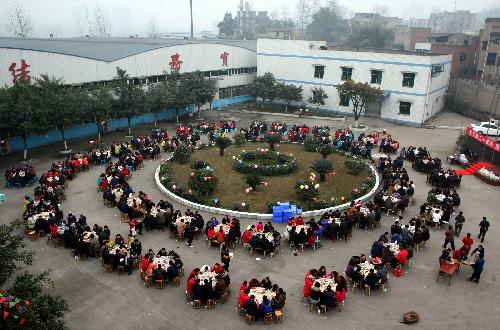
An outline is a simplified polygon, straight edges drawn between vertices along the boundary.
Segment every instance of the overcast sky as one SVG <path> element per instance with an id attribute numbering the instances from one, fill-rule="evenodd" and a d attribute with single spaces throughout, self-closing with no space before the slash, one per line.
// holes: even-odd
<path id="1" fill-rule="evenodd" d="M 97 3 L 107 12 L 112 22 L 112 34 L 125 36 L 133 33 L 143 35 L 147 32 L 152 16 L 156 17 L 160 31 L 189 31 L 189 0 L 17 0 L 30 12 L 36 27 L 36 36 L 47 36 L 52 33 L 56 36 L 78 36 L 78 18 L 82 16 L 82 11 L 85 6 L 91 9 L 95 7 Z M 339 4 L 347 9 L 349 13 L 371 11 L 375 4 L 389 7 L 391 15 L 404 18 L 417 17 L 428 17 L 431 11 L 435 9 L 453 11 L 456 1 L 456 9 L 479 11 L 499 4 L 497 0 L 368 0 L 337 0 Z M 209 30 L 215 31 L 215 24 L 222 19 L 225 12 L 229 11 L 235 14 L 238 0 L 193 0 L 195 28 L 197 32 Z M 255 10 L 276 11 L 282 12 L 285 7 L 291 17 L 295 16 L 295 0 L 254 0 L 250 2 Z M 7 13 L 15 0 L 0 0 L 0 35 L 6 35 Z"/>

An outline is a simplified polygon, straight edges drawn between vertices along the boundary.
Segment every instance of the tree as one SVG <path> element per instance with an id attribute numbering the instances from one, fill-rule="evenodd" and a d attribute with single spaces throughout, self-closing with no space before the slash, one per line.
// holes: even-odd
<path id="1" fill-rule="evenodd" d="M 41 78 L 35 78 L 38 89 L 38 96 L 40 105 L 44 112 L 48 114 L 49 121 L 52 126 L 60 131 L 63 141 L 65 150 L 68 150 L 65 132 L 66 128 L 70 127 L 78 123 L 79 120 L 85 118 L 84 106 L 88 104 L 88 95 L 80 89 L 72 88 L 63 88 L 61 80 L 56 78 L 41 74 Z"/>
<path id="2" fill-rule="evenodd" d="M 302 94 L 303 90 L 302 86 L 297 86 L 292 84 L 278 83 L 276 85 L 276 94 L 277 98 L 285 101 L 285 113 L 288 109 L 288 105 L 289 107 L 290 102 L 301 102 L 303 98 Z"/>
<path id="3" fill-rule="evenodd" d="M 338 93 L 340 98 L 347 98 L 352 105 L 352 110 L 354 115 L 355 121 L 355 127 L 358 128 L 358 120 L 360 116 L 366 109 L 367 104 L 374 101 L 378 98 L 382 97 L 384 93 L 380 88 L 376 88 L 372 87 L 367 83 L 355 82 L 351 80 L 347 80 L 342 84 L 336 86 Z"/>
<path id="4" fill-rule="evenodd" d="M 46 134 L 50 129 L 50 125 L 47 120 L 49 116 L 40 105 L 36 89 L 27 79 L 22 79 L 15 82 L 13 86 L 8 88 L 2 89 L 2 101 L 0 101 L 0 137 L 5 138 L 16 136 L 22 136 L 24 148 L 23 159 L 26 159 L 28 151 L 27 140 L 29 136 L 37 134 Z"/>
<path id="5" fill-rule="evenodd" d="M 53 296 L 43 292 L 44 285 L 53 284 L 49 277 L 50 271 L 45 271 L 37 275 L 25 272 L 12 279 L 13 274 L 22 269 L 22 264 L 31 265 L 34 255 L 33 251 L 27 251 L 24 242 L 24 238 L 20 231 L 23 227 L 21 221 L 17 220 L 7 224 L 0 225 L 0 289 L 7 283 L 13 283 L 11 288 L 7 291 L 9 295 L 19 299 L 18 303 L 26 308 L 19 313 L 18 318 L 7 314 L 2 313 L 2 318 L 0 321 L 0 328 L 5 329 L 32 329 L 36 330 L 49 329 L 65 329 L 64 318 L 64 313 L 69 310 L 67 302 L 61 296 Z M 20 324 L 21 319 L 24 319 L 24 324 Z M 5 305 L 1 305 L 0 310 Z"/>
<path id="6" fill-rule="evenodd" d="M 193 104 L 197 107 L 198 117 L 201 110 L 201 106 L 214 100 L 217 89 L 214 80 L 206 79 L 200 71 L 194 71 L 196 72 L 185 73 L 182 75 L 181 82 L 179 87 L 181 96 L 185 104 Z"/>
<path id="7" fill-rule="evenodd" d="M 228 138 L 222 135 L 216 139 L 216 144 L 219 148 L 220 154 L 220 156 L 224 156 L 225 150 L 225 149 L 231 145 L 231 140 Z"/>
<path id="8" fill-rule="evenodd" d="M 219 35 L 230 36 L 234 36 L 236 32 L 237 26 L 237 22 L 236 18 L 233 18 L 232 13 L 228 12 L 226 12 L 222 21 L 218 23 L 217 27 L 219 28 Z"/>
<path id="9" fill-rule="evenodd" d="M 296 4 L 296 16 L 300 29 L 301 34 L 303 35 L 308 25 L 310 24 L 312 16 L 313 10 L 312 4 L 311 0 L 298 0 Z"/>
<path id="10" fill-rule="evenodd" d="M 102 122 L 108 119 L 112 109 L 113 105 L 113 97 L 109 88 L 103 87 L 89 92 L 88 114 L 91 116 L 91 120 L 93 120 L 96 124 L 98 132 L 98 139 L 101 140 L 102 126 Z"/>
<path id="11" fill-rule="evenodd" d="M 279 143 L 282 141 L 282 137 L 281 134 L 277 133 L 267 133 L 265 137 L 266 142 L 269 144 L 269 148 L 271 151 L 275 151 L 275 144 Z"/>
<path id="12" fill-rule="evenodd" d="M 83 13 L 83 17 L 77 17 L 78 27 L 81 36 L 104 37 L 110 36 L 112 27 L 111 20 L 108 14 L 96 2 L 96 6 L 91 10 L 85 6 L 82 11 Z"/>
<path id="13" fill-rule="evenodd" d="M 306 33 L 308 37 L 313 40 L 323 40 L 331 42 L 337 42 L 341 41 L 348 31 L 348 23 L 342 18 L 340 7 L 333 1 L 328 5 L 330 6 L 321 7 L 313 14 L 311 23 L 307 26 Z"/>
<path id="14" fill-rule="evenodd" d="M 367 48 L 382 49 L 388 46 L 391 40 L 391 32 L 389 29 L 385 28 L 379 23 L 372 23 L 370 24 L 363 24 L 359 26 L 353 26 L 349 40 L 349 44 L 353 47 L 359 48 L 363 47 Z"/>
<path id="15" fill-rule="evenodd" d="M 245 183 L 249 185 L 252 189 L 254 192 L 258 186 L 262 183 L 262 177 L 257 174 L 248 174 L 243 178 Z"/>
<path id="16" fill-rule="evenodd" d="M 256 98 L 262 98 L 262 108 L 263 110 L 265 100 L 273 101 L 276 97 L 276 80 L 273 74 L 268 72 L 263 75 L 255 78 L 253 82 L 249 85 L 249 94 Z"/>
<path id="17" fill-rule="evenodd" d="M 22 226 L 20 219 L 8 224 L 0 224 L 0 288 L 7 282 L 9 278 L 22 268 L 20 264 L 31 264 L 34 256 L 34 252 L 25 250 L 26 246 L 24 236 L 18 232 Z"/>
<path id="18" fill-rule="evenodd" d="M 132 118 L 146 112 L 147 108 L 147 104 L 144 90 L 139 86 L 135 85 L 133 81 L 131 81 L 126 71 L 119 68 L 117 68 L 117 74 L 113 80 L 114 99 L 113 106 L 118 116 L 127 118 L 128 126 L 128 134 L 131 135 L 131 122 Z"/>
<path id="19" fill-rule="evenodd" d="M 322 155 L 323 159 L 325 159 L 331 154 L 334 152 L 334 147 L 330 144 L 321 144 L 317 149 L 318 152 Z"/>
<path id="20" fill-rule="evenodd" d="M 317 110 L 318 112 L 320 105 L 325 105 L 325 100 L 328 98 L 328 94 L 320 87 L 314 87 L 312 90 L 312 95 L 308 98 L 308 102 L 312 104 L 316 105 Z"/>
<path id="21" fill-rule="evenodd" d="M 313 162 L 311 168 L 315 171 L 320 175 L 320 181 L 325 183 L 326 179 L 326 174 L 327 174 L 333 171 L 333 164 L 331 161 L 324 159 L 318 159 Z"/>
<path id="22" fill-rule="evenodd" d="M 34 31 L 34 24 L 31 17 L 29 12 L 25 9 L 19 1 L 15 1 L 8 15 L 7 20 L 6 28 L 11 34 L 17 38 L 27 38 L 31 37 Z"/>

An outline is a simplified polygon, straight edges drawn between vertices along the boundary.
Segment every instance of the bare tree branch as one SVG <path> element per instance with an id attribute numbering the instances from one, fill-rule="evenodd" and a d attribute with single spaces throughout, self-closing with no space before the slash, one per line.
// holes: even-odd
<path id="1" fill-rule="evenodd" d="M 32 36 L 34 31 L 34 24 L 31 17 L 29 12 L 23 7 L 19 1 L 16 1 L 13 5 L 8 15 L 6 27 L 9 32 L 14 36 L 18 38 L 27 38 Z"/>

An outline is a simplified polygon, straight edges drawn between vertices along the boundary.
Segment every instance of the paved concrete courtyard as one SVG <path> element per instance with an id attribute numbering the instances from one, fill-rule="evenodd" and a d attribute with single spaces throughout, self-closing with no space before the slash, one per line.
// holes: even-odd
<path id="1" fill-rule="evenodd" d="M 231 287 L 232 293 L 227 303 L 210 310 L 195 310 L 185 302 L 184 292 L 186 276 L 182 278 L 180 287 L 167 286 L 162 290 L 144 287 L 138 271 L 129 276 L 105 273 L 99 260 L 78 261 L 72 258 L 71 251 L 47 245 L 45 239 L 28 242 L 28 246 L 37 252 L 34 264 L 29 269 L 34 272 L 49 268 L 53 270 L 54 288 L 50 291 L 61 295 L 69 302 L 71 310 L 67 315 L 67 323 L 71 329 L 232 329 L 248 327 L 235 310 L 239 285 L 244 279 L 269 277 L 287 292 L 283 323 L 265 326 L 261 321 L 251 327 L 257 328 L 302 329 L 396 329 L 409 327 L 398 322 L 404 312 L 415 310 L 420 316 L 420 322 L 410 327 L 414 329 L 499 329 L 500 319 L 499 295 L 500 284 L 497 280 L 500 266 L 497 261 L 500 256 L 499 224 L 500 202 L 499 187 L 489 186 L 473 176 L 465 176 L 458 191 L 462 200 L 461 208 L 466 218 L 463 234 L 470 232 L 477 235 L 479 220 L 485 215 L 491 224 L 485 243 L 485 269 L 479 284 L 465 281 L 472 271 L 469 267 L 462 266 L 458 275 L 454 277 L 450 287 L 444 278 L 436 282 L 438 262 L 445 230 L 431 229 L 431 243 L 414 255 L 411 266 L 401 278 L 390 277 L 387 293 L 374 292 L 370 297 L 360 291 L 347 293 L 345 304 L 341 312 L 329 311 L 327 319 L 311 312 L 301 301 L 304 277 L 309 269 L 325 265 L 328 270 L 343 271 L 351 255 L 369 252 L 372 244 L 394 221 L 393 216 L 383 216 L 381 227 L 373 231 L 353 229 L 353 238 L 346 243 L 326 241 L 319 250 L 313 251 L 309 249 L 295 257 L 285 242 L 281 247 L 283 251 L 271 258 L 256 260 L 259 255 L 251 256 L 237 245 L 230 267 Z M 85 214 L 89 224 L 109 225 L 112 234 L 127 235 L 129 225 L 120 223 L 118 210 L 103 206 L 101 195 L 96 192 L 96 181 L 103 168 L 97 165 L 92 171 L 81 174 L 69 184 L 63 206 L 64 213 Z M 362 118 L 361 122 L 376 130 L 386 129 L 403 146 L 426 146 L 432 155 L 444 160 L 453 150 L 458 130 L 442 128 L 424 129 L 399 126 L 371 118 Z M 194 241 L 194 248 L 188 248 L 185 243 L 170 239 L 168 232 L 152 231 L 140 237 L 144 250 L 151 248 L 156 251 L 163 247 L 179 251 L 187 272 L 205 264 L 213 264 L 220 260 L 219 249 L 207 249 L 203 236 Z M 204 113 L 205 120 L 218 122 L 221 118 L 237 120 L 238 127 L 246 127 L 254 120 L 285 121 L 289 124 L 326 125 L 333 127 L 345 127 L 353 120 L 348 118 L 346 122 L 323 119 L 303 119 L 270 115 L 244 113 L 237 109 L 219 112 L 211 111 Z M 134 190 L 147 192 L 154 202 L 165 198 L 155 185 L 153 175 L 160 161 L 145 161 L 144 169 L 135 172 L 130 182 Z M 9 202 L 0 207 L 0 223 L 6 223 L 21 215 L 23 196 L 33 194 L 32 188 L 5 190 Z M 405 166 L 416 185 L 415 200 L 405 212 L 405 221 L 417 213 L 430 188 L 424 174 L 413 171 L 409 162 Z M 57 152 L 61 146 L 51 146 L 29 152 L 38 173 L 46 171 L 52 162 L 62 158 Z M 453 113 L 443 112 L 433 120 L 436 126 L 460 127 L 462 122 L 466 125 L 472 121 Z M 1 159 L 2 187 L 4 169 L 17 163 L 22 155 L 16 154 Z M 114 132 L 103 137 L 106 143 L 123 138 L 123 133 Z M 85 141 L 69 142 L 74 151 L 83 150 Z M 134 134 L 148 132 L 149 126 L 134 128 Z M 159 124 L 173 133 L 173 122 Z M 242 227 L 255 221 L 241 219 Z M 285 232 L 285 225 L 276 225 L 280 232 Z"/>

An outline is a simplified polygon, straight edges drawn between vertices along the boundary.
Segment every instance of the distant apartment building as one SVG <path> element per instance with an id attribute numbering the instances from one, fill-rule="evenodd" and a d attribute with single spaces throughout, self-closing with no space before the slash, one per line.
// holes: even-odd
<path id="1" fill-rule="evenodd" d="M 478 53 L 477 70 L 476 78 L 483 82 L 500 84 L 500 18 L 486 18 L 484 27 L 480 32 L 480 49 Z"/>
<path id="2" fill-rule="evenodd" d="M 479 47 L 479 36 L 472 36 L 462 33 L 452 33 L 450 34 L 432 34 L 427 43 L 417 43 L 414 49 L 418 52 L 428 52 L 439 55 L 452 55 L 452 60 L 450 74 L 450 78 L 473 78 L 475 73 Z"/>
<path id="3" fill-rule="evenodd" d="M 396 26 L 401 24 L 403 20 L 398 17 L 391 17 L 383 16 L 379 14 L 375 13 L 355 13 L 354 17 L 351 20 L 351 24 L 354 25 L 359 24 L 357 25 L 372 24 L 379 24 L 384 28 L 393 30 Z"/>
<path id="4" fill-rule="evenodd" d="M 413 17 L 409 19 L 408 24 L 409 27 L 422 28 L 429 28 L 430 26 L 430 24 L 429 19 L 423 18 L 413 18 Z"/>
<path id="5" fill-rule="evenodd" d="M 429 21 L 429 26 L 432 30 L 433 33 L 473 33 L 476 29 L 477 18 L 477 14 L 462 10 L 458 10 L 453 12 L 444 11 L 431 14 Z"/>

